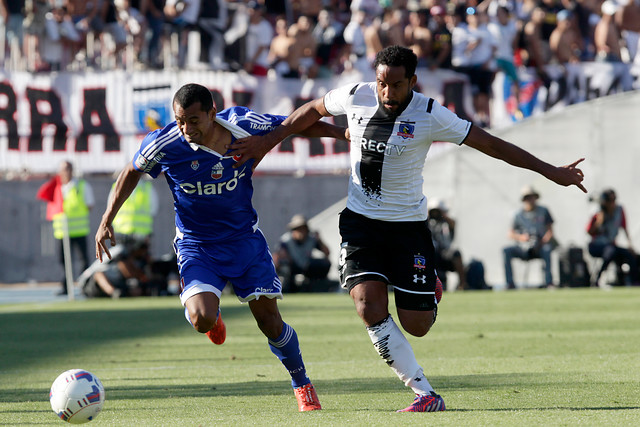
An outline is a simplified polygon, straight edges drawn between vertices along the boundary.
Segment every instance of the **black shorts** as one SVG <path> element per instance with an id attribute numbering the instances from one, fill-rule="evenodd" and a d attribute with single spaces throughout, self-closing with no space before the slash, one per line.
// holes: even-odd
<path id="1" fill-rule="evenodd" d="M 339 265 L 341 285 L 350 291 L 358 284 L 366 280 L 381 281 L 393 286 L 397 308 L 411 310 L 428 311 L 436 309 L 435 289 L 437 277 L 435 269 L 434 249 L 430 232 L 426 221 L 406 222 L 394 222 L 373 220 L 346 209 L 340 213 L 339 227 L 342 240 Z"/>

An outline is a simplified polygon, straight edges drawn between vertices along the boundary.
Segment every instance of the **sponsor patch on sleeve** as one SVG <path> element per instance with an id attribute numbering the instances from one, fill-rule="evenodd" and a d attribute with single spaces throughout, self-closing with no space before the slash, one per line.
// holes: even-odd
<path id="1" fill-rule="evenodd" d="M 158 162 L 154 159 L 149 160 L 142 155 L 140 155 L 136 158 L 135 162 L 135 166 L 140 170 L 144 172 L 149 172 L 157 163 Z"/>

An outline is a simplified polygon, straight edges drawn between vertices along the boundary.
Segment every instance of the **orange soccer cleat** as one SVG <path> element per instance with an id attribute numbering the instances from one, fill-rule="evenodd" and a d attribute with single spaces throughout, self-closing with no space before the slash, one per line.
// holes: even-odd
<path id="1" fill-rule="evenodd" d="M 313 385 L 310 383 L 300 387 L 294 388 L 294 393 L 298 402 L 299 410 L 301 412 L 305 411 L 320 410 L 322 409 L 317 395 Z"/>
<path id="2" fill-rule="evenodd" d="M 226 327 L 222 319 L 221 314 L 219 314 L 217 321 L 214 327 L 206 333 L 207 337 L 216 345 L 220 345 L 224 343 L 226 338 Z"/>

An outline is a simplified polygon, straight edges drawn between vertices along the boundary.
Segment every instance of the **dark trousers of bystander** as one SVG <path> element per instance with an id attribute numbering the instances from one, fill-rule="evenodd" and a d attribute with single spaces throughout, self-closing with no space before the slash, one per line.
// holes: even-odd
<path id="1" fill-rule="evenodd" d="M 71 237 L 70 240 L 70 260 L 79 259 L 81 269 L 78 271 L 85 271 L 89 266 L 89 261 L 87 247 L 87 236 Z M 62 288 L 60 294 L 67 294 L 67 283 L 65 258 L 64 253 L 63 240 L 59 239 L 59 260 L 63 267 L 64 273 L 61 283 Z M 73 283 L 74 277 L 69 278 Z M 74 253 L 78 256 L 74 258 Z M 71 266 L 73 267 L 73 261 Z M 73 275 L 73 268 L 72 272 Z"/>

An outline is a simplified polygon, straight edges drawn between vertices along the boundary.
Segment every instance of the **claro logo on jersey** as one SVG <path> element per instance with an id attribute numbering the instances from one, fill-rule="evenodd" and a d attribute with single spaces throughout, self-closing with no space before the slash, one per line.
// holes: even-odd
<path id="1" fill-rule="evenodd" d="M 220 194 L 226 191 L 234 191 L 238 184 L 238 180 L 244 177 L 246 168 L 246 167 L 240 171 L 234 170 L 234 177 L 225 182 L 211 183 L 198 181 L 195 183 L 186 183 L 180 184 L 180 188 L 187 194 L 206 195 L 215 195 Z"/>
<path id="2" fill-rule="evenodd" d="M 360 138 L 360 144 L 361 150 L 366 151 L 371 151 L 380 153 L 384 153 L 386 155 L 393 155 L 400 156 L 406 148 L 406 146 L 397 145 L 379 141 L 369 140 L 365 138 Z"/>

